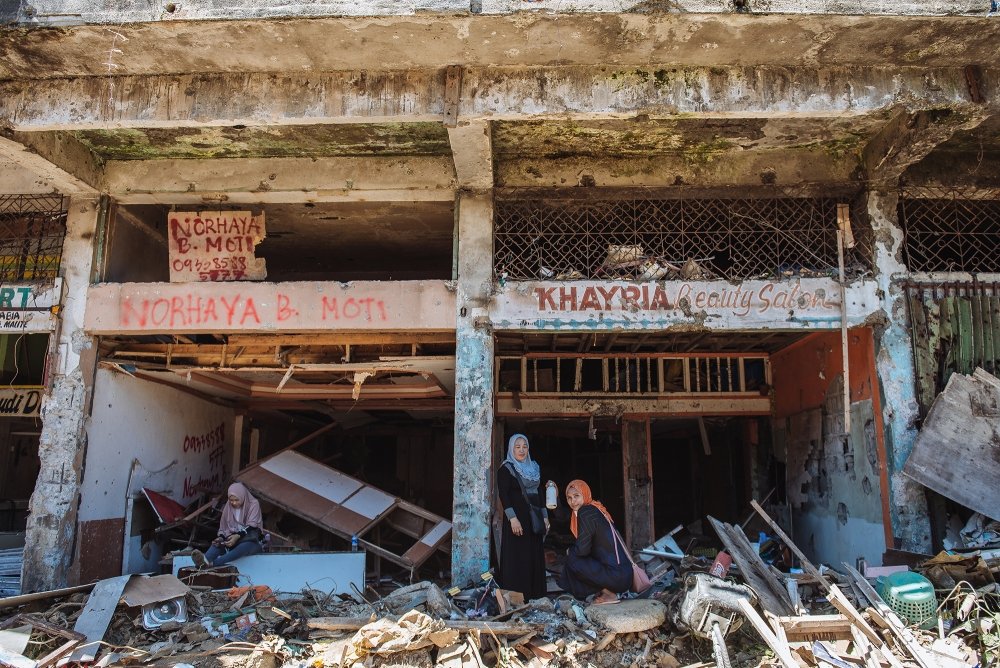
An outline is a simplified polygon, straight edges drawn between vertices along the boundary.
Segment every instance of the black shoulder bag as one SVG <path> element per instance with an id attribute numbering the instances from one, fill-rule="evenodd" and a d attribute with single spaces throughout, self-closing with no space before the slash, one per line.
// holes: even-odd
<path id="1" fill-rule="evenodd" d="M 542 535 L 546 531 L 545 527 L 544 516 L 541 508 L 534 505 L 530 502 L 526 489 L 520 477 L 510 464 L 510 462 L 505 462 L 504 464 L 518 483 L 525 501 L 528 506 L 531 519 L 532 529 L 533 533 Z"/>

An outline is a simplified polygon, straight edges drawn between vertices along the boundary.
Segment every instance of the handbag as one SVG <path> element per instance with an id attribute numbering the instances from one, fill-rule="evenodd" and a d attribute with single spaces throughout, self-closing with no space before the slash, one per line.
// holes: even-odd
<path id="1" fill-rule="evenodd" d="M 541 535 L 546 533 L 544 518 L 541 508 L 534 505 L 529 500 L 526 489 L 521 479 L 508 463 L 503 464 L 510 470 L 521 489 L 524 499 L 528 506 L 531 520 L 531 528 L 533 533 Z"/>
<path id="2" fill-rule="evenodd" d="M 633 572 L 631 590 L 637 594 L 641 594 L 652 586 L 652 582 L 648 576 L 644 568 L 639 565 L 632 559 L 631 555 L 622 538 L 615 528 L 611 525 L 611 529 L 616 543 L 616 560 L 618 557 L 618 550 L 617 545 L 620 543 L 626 555 L 631 563 Z"/>

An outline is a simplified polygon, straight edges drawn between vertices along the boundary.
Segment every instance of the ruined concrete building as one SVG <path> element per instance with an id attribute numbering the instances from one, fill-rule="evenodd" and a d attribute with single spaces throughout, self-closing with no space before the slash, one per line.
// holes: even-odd
<path id="1" fill-rule="evenodd" d="M 223 485 L 244 467 L 320 430 L 302 454 L 453 524 L 426 542 L 457 583 L 488 567 L 492 476 L 511 433 L 526 432 L 545 475 L 560 483 L 585 477 L 637 546 L 708 515 L 739 522 L 753 497 L 783 504 L 796 542 L 819 561 L 880 563 L 887 548 L 926 552 L 935 544 L 934 500 L 901 473 L 923 414 L 952 371 L 995 370 L 1000 338 L 1000 127 L 997 58 L 1000 28 L 987 0 L 886 2 L 673 0 L 473 0 L 109 3 L 68 0 L 0 3 L 0 275 L 0 441 L 0 530 L 26 530 L 25 591 L 154 567 L 163 548 L 149 539 L 157 521 L 139 491 L 150 487 L 186 505 Z M 361 510 L 360 540 L 408 551 L 405 526 L 379 530 Z M 300 499 L 275 504 L 291 516 L 323 491 L 305 488 Z"/>

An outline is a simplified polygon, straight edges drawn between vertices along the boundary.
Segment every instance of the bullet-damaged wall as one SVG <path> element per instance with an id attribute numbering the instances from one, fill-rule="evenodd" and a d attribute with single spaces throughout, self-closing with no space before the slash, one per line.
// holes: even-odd
<path id="1" fill-rule="evenodd" d="M 228 479 L 233 440 L 234 411 L 171 388 L 109 370 L 98 370 L 95 385 L 95 401 L 88 430 L 89 446 L 82 489 L 81 510 L 81 576 L 108 577 L 141 565 L 142 561 L 137 555 L 141 544 L 138 519 L 129 526 L 131 504 L 136 503 L 139 510 L 147 503 L 141 496 L 142 487 L 147 487 L 185 505 L 192 503 L 204 491 L 221 489 Z"/>
<path id="2" fill-rule="evenodd" d="M 881 427 L 876 411 L 873 338 L 870 328 L 853 328 L 848 333 L 851 397 L 850 434 L 845 434 L 843 395 L 843 365 L 840 333 L 817 333 L 772 356 L 773 377 L 775 388 L 775 436 L 786 467 L 786 495 L 792 510 L 794 539 L 812 559 L 830 564 L 853 563 L 860 556 L 872 564 L 880 564 L 887 543 L 884 523 L 888 510 L 883 495 L 886 465 L 884 449 L 881 445 Z"/>

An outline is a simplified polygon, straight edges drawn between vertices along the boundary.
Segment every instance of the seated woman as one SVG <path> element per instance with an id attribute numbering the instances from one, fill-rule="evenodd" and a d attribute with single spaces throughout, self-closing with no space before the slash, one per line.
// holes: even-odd
<path id="1" fill-rule="evenodd" d="M 223 510 L 218 533 L 205 555 L 196 549 L 191 556 L 198 567 L 220 566 L 240 557 L 255 554 L 261 552 L 264 535 L 262 523 L 262 516 L 259 503 L 249 492 L 243 484 L 237 482 L 229 486 L 228 493 L 228 501 Z"/>
<path id="2" fill-rule="evenodd" d="M 564 569 L 559 580 L 560 586 L 575 597 L 582 600 L 594 594 L 593 604 L 617 603 L 619 593 L 628 591 L 632 583 L 633 570 L 628 555 L 618 539 L 611 516 L 601 503 L 593 500 L 589 485 L 581 480 L 574 480 L 566 487 L 566 500 L 572 511 L 570 528 L 576 539 L 575 544 L 569 549 Z"/>

